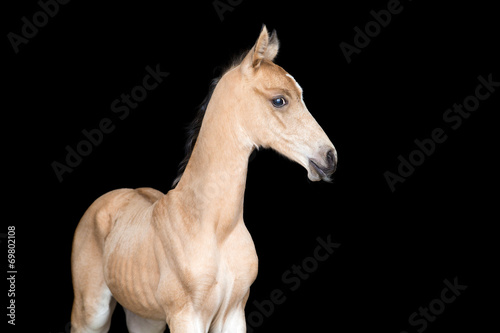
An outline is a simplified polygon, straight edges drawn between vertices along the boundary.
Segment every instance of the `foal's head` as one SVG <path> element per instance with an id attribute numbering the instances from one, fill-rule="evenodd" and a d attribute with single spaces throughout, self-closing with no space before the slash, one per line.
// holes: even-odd
<path id="1" fill-rule="evenodd" d="M 328 181 L 336 168 L 337 158 L 337 153 L 331 141 L 307 109 L 302 98 L 302 89 L 292 76 L 281 67 L 273 63 L 279 48 L 279 44 L 275 30 L 270 37 L 265 25 L 257 41 L 253 47 L 246 55 L 242 62 L 224 75 L 221 80 L 228 80 L 241 103 L 237 111 L 240 125 L 255 146 L 270 147 L 303 166 L 308 172 L 308 178 L 313 181 L 323 180 Z"/>

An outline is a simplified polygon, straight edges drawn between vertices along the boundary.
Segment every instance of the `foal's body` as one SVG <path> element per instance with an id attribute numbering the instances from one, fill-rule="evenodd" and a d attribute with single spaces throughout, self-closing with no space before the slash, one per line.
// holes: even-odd
<path id="1" fill-rule="evenodd" d="M 86 331 L 93 332 L 107 331 L 109 318 L 116 299 L 127 311 L 127 324 L 131 332 L 163 332 L 167 323 L 178 332 L 206 332 L 210 327 L 215 332 L 244 332 L 244 305 L 249 293 L 249 288 L 257 275 L 257 258 L 253 243 L 241 217 L 234 221 L 230 232 L 221 230 L 230 227 L 198 222 L 189 214 L 166 208 L 182 200 L 182 194 L 174 190 L 165 195 L 153 189 L 145 188 L 136 190 L 126 189 L 112 191 L 97 199 L 84 216 L 78 228 L 78 233 L 87 233 L 86 241 L 75 245 L 74 251 L 86 252 L 87 256 L 76 259 L 75 265 L 89 268 L 78 273 L 79 279 L 91 284 L 82 295 L 75 295 L 75 304 L 78 300 L 84 305 L 86 301 L 94 303 L 83 306 L 95 317 L 88 324 Z M 215 234 L 213 228 L 220 229 L 221 233 Z"/>
<path id="2" fill-rule="evenodd" d="M 149 188 L 115 190 L 98 198 L 85 213 L 76 230 L 72 256 L 72 269 L 75 294 L 72 316 L 72 332 L 106 332 L 109 328 L 111 315 L 117 300 L 125 309 L 129 332 L 163 332 L 168 322 L 171 332 L 246 332 L 244 307 L 249 295 L 249 290 L 257 274 L 258 260 L 252 239 L 243 221 L 243 202 L 248 160 L 253 149 L 260 146 L 273 148 L 306 167 L 310 180 L 328 180 L 335 167 L 336 155 L 333 145 L 306 109 L 302 99 L 302 91 L 294 79 L 272 61 L 278 50 L 278 43 L 275 34 L 269 38 L 265 26 L 256 44 L 241 63 L 224 74 L 212 94 L 195 146 L 185 170 L 176 187 L 166 194 Z M 262 109 L 265 103 L 266 111 L 247 111 Z"/>

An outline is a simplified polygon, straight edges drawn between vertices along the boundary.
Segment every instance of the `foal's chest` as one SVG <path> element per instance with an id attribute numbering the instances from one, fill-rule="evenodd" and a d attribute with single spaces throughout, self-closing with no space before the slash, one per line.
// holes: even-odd
<path id="1" fill-rule="evenodd" d="M 186 306 L 193 309 L 204 317 L 206 321 L 219 320 L 236 309 L 241 309 L 248 297 L 250 287 L 256 278 L 258 266 L 258 260 L 253 242 L 243 223 L 219 246 L 205 246 L 195 255 L 174 255 L 177 260 L 184 257 L 184 261 L 173 265 L 171 261 L 167 260 L 170 269 L 164 271 L 166 279 L 162 279 L 163 298 L 167 305 L 166 308 L 175 312 Z M 175 267 L 181 267 L 181 269 L 172 269 Z"/>
<path id="2" fill-rule="evenodd" d="M 220 258 L 216 275 L 210 290 L 206 295 L 206 301 L 200 304 L 206 313 L 215 321 L 221 320 L 235 311 L 242 308 L 248 298 L 250 287 L 254 281 L 257 275 L 258 265 L 258 260 L 253 243 L 244 243 L 234 244 L 230 246 L 226 246 L 221 249 Z M 199 281 L 201 286 L 204 281 Z"/>

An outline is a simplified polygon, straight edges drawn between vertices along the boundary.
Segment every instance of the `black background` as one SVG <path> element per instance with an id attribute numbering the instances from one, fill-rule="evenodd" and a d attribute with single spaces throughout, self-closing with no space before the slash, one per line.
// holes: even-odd
<path id="1" fill-rule="evenodd" d="M 386 9 L 388 1 L 352 2 L 245 1 L 224 13 L 222 22 L 211 1 L 197 2 L 110 3 L 73 1 L 60 7 L 57 14 L 15 54 L 6 33 L 20 33 L 23 15 L 30 19 L 41 7 L 34 1 L 3 11 L 6 78 L 4 86 L 3 121 L 5 178 L 8 184 L 5 210 L 3 235 L 9 225 L 16 225 L 16 331 L 66 332 L 73 298 L 70 269 L 71 242 L 76 225 L 87 207 L 101 194 L 117 188 L 153 187 L 167 193 L 184 153 L 185 129 L 207 92 L 210 81 L 231 58 L 254 44 L 263 23 L 277 31 L 282 46 L 275 62 L 291 73 L 303 88 L 306 105 L 337 148 L 340 163 L 333 184 L 308 182 L 304 169 L 271 151 L 260 151 L 249 166 L 244 217 L 259 255 L 259 272 L 246 307 L 247 315 L 257 310 L 254 302 L 266 301 L 274 288 L 282 290 L 287 300 L 253 330 L 257 332 L 296 331 L 357 332 L 369 331 L 418 332 L 407 320 L 411 314 L 440 296 L 446 278 L 469 287 L 425 328 L 426 332 L 487 331 L 499 315 L 490 303 L 498 303 L 493 268 L 498 265 L 493 227 L 498 219 L 493 208 L 498 199 L 496 187 L 498 123 L 492 120 L 498 110 L 500 87 L 455 131 L 442 120 L 445 111 L 474 93 L 480 75 L 500 81 L 498 39 L 500 31 L 498 13 L 489 2 L 460 2 L 402 1 L 403 10 L 348 63 L 338 45 L 342 42 L 353 43 L 355 25 L 362 29 L 372 18 L 369 11 Z M 397 172 L 399 155 L 406 157 L 415 149 L 414 139 L 424 140 L 437 126 L 444 129 L 448 138 L 392 193 L 384 177 L 384 171 Z M 51 165 L 55 160 L 64 163 L 66 145 L 74 147 L 83 139 L 82 130 L 96 128 L 102 118 L 111 118 L 116 128 L 59 183 Z M 171 74 L 122 121 L 110 109 L 111 102 L 141 83 L 147 66 L 156 67 Z M 312 255 L 319 237 L 328 237 L 342 245 L 294 291 L 282 279 L 283 273 Z M 117 307 L 110 332 L 126 332 L 124 313 Z M 2 238 L 2 248 L 6 254 L 6 240 Z"/>

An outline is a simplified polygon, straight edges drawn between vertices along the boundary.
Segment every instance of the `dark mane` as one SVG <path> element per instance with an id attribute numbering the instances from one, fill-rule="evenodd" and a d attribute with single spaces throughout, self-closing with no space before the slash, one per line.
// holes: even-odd
<path id="1" fill-rule="evenodd" d="M 213 79 L 210 84 L 208 93 L 199 107 L 195 117 L 191 123 L 187 127 L 187 140 L 185 145 L 185 149 L 186 155 L 179 165 L 179 168 L 177 176 L 172 184 L 172 189 L 176 186 L 180 180 L 191 156 L 193 150 L 201 127 L 204 116 L 212 95 L 219 81 L 223 75 L 233 68 L 239 65 L 243 59 L 247 52 L 247 51 L 242 53 L 238 56 L 234 58 L 230 65 L 223 70 L 220 76 Z"/>
<path id="2" fill-rule="evenodd" d="M 186 155 L 179 165 L 179 168 L 177 176 L 173 182 L 172 187 L 173 188 L 177 185 L 185 169 L 190 158 L 199 133 L 204 116 L 206 110 L 210 101 L 213 92 L 220 78 L 221 77 L 217 77 L 212 80 L 209 87 L 209 91 L 207 95 L 199 107 L 195 117 L 192 121 L 187 127 L 187 140 L 185 146 L 185 151 Z"/>

